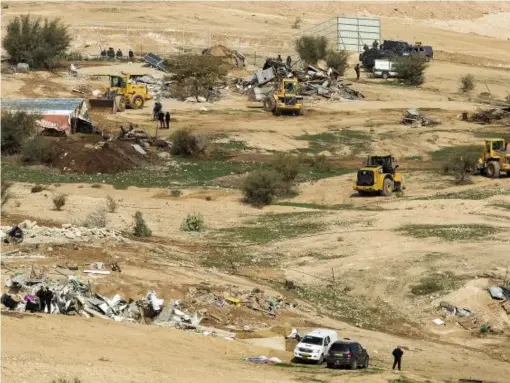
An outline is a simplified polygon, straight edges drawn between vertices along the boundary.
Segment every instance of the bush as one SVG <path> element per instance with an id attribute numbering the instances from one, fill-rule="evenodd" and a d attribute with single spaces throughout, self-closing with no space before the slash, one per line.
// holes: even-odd
<path id="1" fill-rule="evenodd" d="M 327 53 L 327 44 L 328 46 L 327 38 L 323 36 L 301 36 L 296 42 L 296 50 L 301 60 L 310 65 L 316 65 L 318 61 L 325 58 Z"/>
<path id="2" fill-rule="evenodd" d="M 180 89 L 181 97 L 185 98 L 190 96 L 195 97 L 203 96 L 208 101 L 212 94 L 210 89 L 219 81 L 224 80 L 228 72 L 228 65 L 219 57 L 202 55 L 184 54 L 175 57 L 168 62 L 169 71 L 173 74 L 168 78 L 172 81 L 175 81 Z"/>
<path id="3" fill-rule="evenodd" d="M 65 53 L 71 42 L 71 37 L 66 26 L 58 19 L 51 20 L 45 19 L 43 24 L 41 17 L 31 21 L 30 15 L 22 15 L 10 21 L 7 25 L 5 36 L 3 40 L 3 46 L 10 56 L 10 61 L 15 64 L 22 62 L 29 64 L 31 68 L 38 69 L 51 69 L 55 67 L 59 60 Z"/>
<path id="4" fill-rule="evenodd" d="M 200 214 L 195 214 L 189 213 L 183 220 L 181 226 L 181 230 L 186 231 L 190 231 L 199 232 L 203 230 L 204 228 L 204 219 L 202 215 Z"/>
<path id="5" fill-rule="evenodd" d="M 98 189 L 102 188 L 102 185 L 100 184 L 93 184 L 92 183 L 91 188 L 94 188 Z"/>
<path id="6" fill-rule="evenodd" d="M 28 114 L 24 112 L 12 112 L 2 113 L 1 121 L 2 125 L 0 130 L 1 136 L 1 147 L 2 155 L 19 153 L 21 150 L 23 142 L 35 132 L 36 122 L 40 117 L 38 115 Z"/>
<path id="7" fill-rule="evenodd" d="M 468 74 L 463 76 L 460 79 L 460 91 L 463 93 L 467 93 L 473 91 L 475 87 L 474 75 Z"/>
<path id="8" fill-rule="evenodd" d="M 396 60 L 395 71 L 398 73 L 397 78 L 406 85 L 417 86 L 421 85 L 424 81 L 424 72 L 428 65 L 425 58 L 416 54 L 411 56 L 397 57 Z"/>
<path id="9" fill-rule="evenodd" d="M 328 66 L 334 69 L 338 72 L 340 76 L 343 76 L 348 66 L 349 53 L 344 50 L 339 51 L 335 51 L 329 50 L 326 56 L 326 61 Z"/>
<path id="10" fill-rule="evenodd" d="M 296 17 L 296 18 L 292 26 L 292 29 L 300 29 L 301 27 L 302 19 L 300 17 Z"/>
<path id="11" fill-rule="evenodd" d="M 60 211 L 62 208 L 66 203 L 67 196 L 63 194 L 59 194 L 61 195 L 58 195 L 53 198 L 53 202 L 54 206 L 57 211 Z"/>
<path id="12" fill-rule="evenodd" d="M 246 202 L 247 202 L 256 206 L 269 205 L 278 194 L 280 187 L 280 175 L 275 171 L 260 170 L 249 174 L 244 183 L 242 189 Z"/>
<path id="13" fill-rule="evenodd" d="M 96 210 L 90 213 L 86 218 L 83 224 L 83 226 L 90 228 L 102 228 L 106 227 L 107 221 L 107 207 L 105 206 L 99 206 Z"/>
<path id="14" fill-rule="evenodd" d="M 206 140 L 201 136 L 197 135 L 190 129 L 179 129 L 174 132 L 171 137 L 172 145 L 171 149 L 171 153 L 175 155 L 186 156 L 191 156 L 199 154 L 204 152 L 207 146 Z"/>
<path id="15" fill-rule="evenodd" d="M 133 234 L 138 237 L 150 237 L 152 234 L 152 232 L 147 225 L 143 217 L 142 213 L 138 211 L 138 212 L 135 213 L 134 218 L 134 229 Z"/>
<path id="16" fill-rule="evenodd" d="M 296 178 L 300 171 L 301 163 L 300 165 L 300 160 L 298 157 L 288 154 L 279 154 L 273 164 L 275 169 L 281 176 L 281 180 L 285 182 L 294 182 Z"/>
<path id="17" fill-rule="evenodd" d="M 171 191 L 171 196 L 174 197 L 180 197 L 182 194 L 183 193 L 179 190 L 175 189 Z"/>
<path id="18" fill-rule="evenodd" d="M 29 163 L 35 163 L 40 164 L 51 165 L 58 159 L 60 152 L 59 148 L 50 140 L 42 136 L 36 136 L 33 138 L 25 141 L 22 146 L 22 161 Z"/>
<path id="19" fill-rule="evenodd" d="M 441 165 L 441 173 L 445 175 L 452 175 L 456 183 L 459 184 L 469 183 L 471 175 L 476 164 L 478 159 L 478 155 L 472 152 L 466 151 L 464 152 L 450 157 L 445 160 Z"/>
<path id="20" fill-rule="evenodd" d="M 2 178 L 1 183 L 1 207 L 2 207 L 9 201 L 12 196 L 10 192 L 11 186 L 12 188 L 13 183 Z"/>
<path id="21" fill-rule="evenodd" d="M 118 203 L 113 197 L 108 195 L 106 198 L 106 206 L 109 212 L 111 213 L 115 213 L 118 207 Z"/>
<path id="22" fill-rule="evenodd" d="M 42 185 L 36 185 L 31 188 L 31 193 L 38 193 L 43 191 L 44 189 Z"/>
<path id="23" fill-rule="evenodd" d="M 330 172 L 332 170 L 332 166 L 328 160 L 328 156 L 321 154 L 317 154 L 319 155 L 312 156 L 308 156 L 304 158 L 303 162 L 307 164 L 319 172 L 324 173 Z"/>

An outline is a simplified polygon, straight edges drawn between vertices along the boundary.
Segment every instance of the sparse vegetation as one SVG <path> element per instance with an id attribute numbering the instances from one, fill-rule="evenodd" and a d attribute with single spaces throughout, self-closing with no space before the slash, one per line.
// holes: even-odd
<path id="1" fill-rule="evenodd" d="M 100 184 L 93 184 L 92 183 L 91 188 L 99 189 L 102 188 L 102 185 Z"/>
<path id="2" fill-rule="evenodd" d="M 293 24 L 292 25 L 292 29 L 299 29 L 301 28 L 302 20 L 300 17 L 296 17 L 296 18 Z"/>
<path id="3" fill-rule="evenodd" d="M 172 197 L 176 197 L 176 198 L 181 196 L 182 194 L 181 190 L 175 189 L 174 190 L 170 190 L 172 191 L 170 192 Z"/>
<path id="4" fill-rule="evenodd" d="M 436 194 L 428 197 L 416 198 L 422 200 L 447 199 L 482 200 L 496 196 L 501 196 L 510 195 L 510 190 L 503 188 L 473 188 L 467 190 L 456 192 L 446 193 L 442 193 Z"/>
<path id="5" fill-rule="evenodd" d="M 219 57 L 204 55 L 184 54 L 172 58 L 168 63 L 169 70 L 172 74 L 169 79 L 175 81 L 181 94 L 181 98 L 194 97 L 198 100 L 199 97 L 204 97 L 208 101 L 211 95 L 211 89 L 217 82 L 223 80 L 228 73 L 228 65 Z"/>
<path id="6" fill-rule="evenodd" d="M 3 177 L 2 176 L 1 183 L 1 207 L 2 207 L 9 201 L 12 196 L 13 195 L 9 192 L 13 184 L 12 182 L 8 181 Z"/>
<path id="7" fill-rule="evenodd" d="M 67 195 L 63 194 L 60 194 L 53 197 L 53 202 L 54 208 L 58 211 L 60 211 L 61 210 L 63 206 L 65 206 L 67 198 Z"/>
<path id="8" fill-rule="evenodd" d="M 87 216 L 83 224 L 83 226 L 90 228 L 102 228 L 106 227 L 107 223 L 107 207 L 105 206 L 99 206 Z"/>
<path id="9" fill-rule="evenodd" d="M 465 75 L 460 78 L 460 86 L 459 88 L 460 92 L 464 93 L 468 93 L 474 90 L 475 86 L 475 80 L 473 75 L 469 74 Z"/>
<path id="10" fill-rule="evenodd" d="M 37 136 L 26 140 L 22 145 L 22 154 L 21 158 L 23 162 L 33 164 L 37 164 L 52 165 L 58 158 L 60 154 L 60 151 L 54 142 L 45 137 L 41 136 Z"/>
<path id="11" fill-rule="evenodd" d="M 281 176 L 282 181 L 285 183 L 293 183 L 298 175 L 300 171 L 300 159 L 296 156 L 291 155 L 283 153 L 278 153 L 273 164 L 275 169 Z"/>
<path id="12" fill-rule="evenodd" d="M 339 76 L 343 76 L 345 74 L 345 70 L 348 68 L 348 64 L 349 54 L 346 50 L 337 51 L 329 50 L 325 58 L 327 65 L 335 70 L 339 73 Z"/>
<path id="13" fill-rule="evenodd" d="M 405 56 L 396 58 L 395 70 L 398 74 L 397 78 L 406 85 L 414 86 L 418 86 L 424 83 L 424 73 L 428 65 L 425 59 L 418 55 L 412 55 L 410 56 Z"/>
<path id="14" fill-rule="evenodd" d="M 439 292 L 444 293 L 452 290 L 459 287 L 462 282 L 462 278 L 457 276 L 453 273 L 448 271 L 441 273 L 434 273 L 421 278 L 419 282 L 411 287 L 411 294 L 418 296 L 434 294 Z"/>
<path id="15" fill-rule="evenodd" d="M 36 185 L 31 188 L 31 193 L 38 193 L 43 191 L 44 189 L 42 185 Z"/>
<path id="16" fill-rule="evenodd" d="M 206 139 L 202 136 L 198 135 L 188 128 L 176 130 L 172 135 L 171 138 L 173 144 L 171 150 L 172 154 L 181 156 L 186 157 L 197 155 L 204 152 L 206 148 L 207 144 Z"/>
<path id="17" fill-rule="evenodd" d="M 204 219 L 202 215 L 198 213 L 189 213 L 183 220 L 181 224 L 181 230 L 184 231 L 195 232 L 199 232 L 203 231 L 205 226 Z"/>
<path id="18" fill-rule="evenodd" d="M 444 160 L 441 165 L 440 172 L 445 175 L 450 175 L 454 177 L 455 183 L 459 184 L 463 184 L 470 183 L 470 177 L 474 169 L 478 159 L 478 155 L 469 150 L 462 152 L 457 152 L 453 155 Z"/>
<path id="19" fill-rule="evenodd" d="M 21 62 L 29 64 L 31 68 L 38 69 L 52 69 L 57 65 L 59 60 L 65 53 L 71 42 L 71 37 L 66 26 L 58 19 L 49 20 L 45 18 L 44 23 L 41 18 L 34 19 L 28 14 L 17 17 L 10 21 L 7 25 L 5 36 L 2 42 L 3 47 L 9 54 L 11 63 L 16 64 Z"/>
<path id="20" fill-rule="evenodd" d="M 1 149 L 2 155 L 6 155 L 18 153 L 21 151 L 23 142 L 35 132 L 36 122 L 38 120 L 39 116 L 20 111 L 18 112 L 12 112 L 2 113 L 1 144 Z"/>
<path id="21" fill-rule="evenodd" d="M 250 173 L 247 177 L 242 188 L 246 202 L 256 206 L 268 205 L 272 203 L 273 199 L 277 196 L 280 185 L 280 176 L 276 171 L 261 170 Z"/>
<path id="22" fill-rule="evenodd" d="M 133 235 L 139 237 L 143 238 L 152 236 L 152 232 L 147 225 L 145 221 L 141 212 L 137 211 L 134 216 L 134 226 Z"/>
<path id="23" fill-rule="evenodd" d="M 406 235 L 407 235 L 417 238 L 431 238 L 435 237 L 447 241 L 462 241 L 471 240 L 494 239 L 490 237 L 499 232 L 498 228 L 492 226 L 479 224 L 440 225 L 414 224 L 416 225 L 407 225 L 398 230 Z"/>
<path id="24" fill-rule="evenodd" d="M 81 379 L 74 377 L 76 378 L 71 379 L 60 377 L 62 378 L 54 379 L 50 382 L 53 383 L 82 383 L 82 381 Z"/>
<path id="25" fill-rule="evenodd" d="M 328 42 L 326 37 L 322 36 L 303 36 L 296 40 L 296 50 L 300 58 L 306 63 L 310 65 L 316 65 L 319 60 L 326 59 Z"/>
<path id="26" fill-rule="evenodd" d="M 114 213 L 116 212 L 118 208 L 118 203 L 116 199 L 115 201 L 115 198 L 109 195 L 106 198 L 106 206 L 109 213 Z"/>

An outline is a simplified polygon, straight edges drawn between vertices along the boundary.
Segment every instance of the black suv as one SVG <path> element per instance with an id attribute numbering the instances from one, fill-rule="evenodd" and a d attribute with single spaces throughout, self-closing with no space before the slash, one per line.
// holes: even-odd
<path id="1" fill-rule="evenodd" d="M 369 362 L 369 356 L 366 350 L 359 343 L 350 341 L 335 341 L 330 348 L 326 360 L 327 364 L 327 368 L 340 367 L 350 367 L 351 369 L 364 368 L 368 368 Z"/>

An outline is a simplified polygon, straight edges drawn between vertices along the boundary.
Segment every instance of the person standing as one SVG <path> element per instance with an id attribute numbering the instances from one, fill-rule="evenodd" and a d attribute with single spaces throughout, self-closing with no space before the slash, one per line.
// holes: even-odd
<path id="1" fill-rule="evenodd" d="M 356 73 L 356 80 L 359 80 L 360 78 L 360 67 L 359 63 L 357 63 L 354 68 L 354 69 Z"/>
<path id="2" fill-rule="evenodd" d="M 53 292 L 48 288 L 50 287 L 46 287 L 45 293 L 44 296 L 45 304 L 48 309 L 48 313 L 50 314 L 52 310 L 51 301 L 52 303 L 53 296 Z"/>
<path id="3" fill-rule="evenodd" d="M 45 309 L 46 300 L 45 299 L 45 292 L 43 287 L 42 285 L 38 291 L 37 290 L 36 296 L 38 297 L 39 301 L 39 305 L 40 311 L 44 313 Z"/>
<path id="4" fill-rule="evenodd" d="M 167 130 L 168 129 L 170 129 L 170 114 L 168 110 L 165 115 L 165 121 Z"/>
<path id="5" fill-rule="evenodd" d="M 164 122 L 165 115 L 163 111 L 160 111 L 158 114 L 158 119 L 160 123 L 160 128 L 164 128 L 165 126 L 165 120 Z"/>
<path id="6" fill-rule="evenodd" d="M 132 49 L 130 49 L 128 53 L 129 59 L 132 60 L 134 59 L 134 53 Z"/>
<path id="7" fill-rule="evenodd" d="M 398 347 L 393 350 L 392 354 L 394 358 L 394 361 L 392 369 L 395 370 L 395 369 L 398 365 L 398 369 L 400 372 L 401 368 L 401 365 L 402 357 L 404 353 L 400 347 L 401 346 L 396 346 Z"/>
<path id="8" fill-rule="evenodd" d="M 281 63 L 282 62 L 282 58 L 280 54 L 279 54 L 277 58 L 277 61 Z"/>
<path id="9" fill-rule="evenodd" d="M 292 62 L 292 60 L 291 56 L 287 56 L 286 63 L 287 66 L 289 70 L 290 70 Z"/>

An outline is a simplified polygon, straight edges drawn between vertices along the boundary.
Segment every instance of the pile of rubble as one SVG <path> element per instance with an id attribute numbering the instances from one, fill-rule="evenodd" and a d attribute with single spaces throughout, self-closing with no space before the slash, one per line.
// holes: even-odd
<path id="1" fill-rule="evenodd" d="M 440 120 L 429 116 L 423 115 L 416 109 L 408 109 L 400 123 L 407 125 L 411 125 L 412 127 L 431 126 L 437 125 L 441 124 Z"/>
<path id="2" fill-rule="evenodd" d="M 483 110 L 479 110 L 468 117 L 468 113 L 462 113 L 462 119 L 483 124 L 490 124 L 496 121 L 506 123 L 510 123 L 510 107 L 505 108 L 494 108 Z"/>
<path id="3" fill-rule="evenodd" d="M 201 55 L 207 55 L 224 58 L 229 60 L 231 64 L 239 68 L 245 68 L 245 56 L 239 52 L 234 50 L 230 50 L 230 49 L 222 45 L 215 45 L 215 46 L 203 50 Z"/>
<path id="4" fill-rule="evenodd" d="M 233 84 L 238 91 L 248 95 L 253 99 L 259 101 L 274 90 L 275 90 L 282 78 L 297 78 L 300 83 L 300 95 L 309 97 L 316 96 L 333 100 L 354 100 L 363 99 L 364 95 L 360 92 L 352 88 L 352 84 L 343 82 L 338 79 L 338 73 L 330 68 L 327 70 L 312 66 L 307 66 L 305 70 L 292 70 L 290 66 L 276 59 L 268 58 L 263 67 L 253 75 L 243 79 L 236 79 Z"/>
<path id="5" fill-rule="evenodd" d="M 38 226 L 37 222 L 26 220 L 13 228 L 4 226 L 0 227 L 0 239 L 6 243 L 19 243 L 24 242 L 33 244 L 40 243 L 59 243 L 80 242 L 99 241 L 104 240 L 120 242 L 125 242 L 128 240 L 121 236 L 119 232 L 111 229 L 101 228 L 76 227 L 71 224 L 63 224 L 61 228 L 53 228 Z"/>

